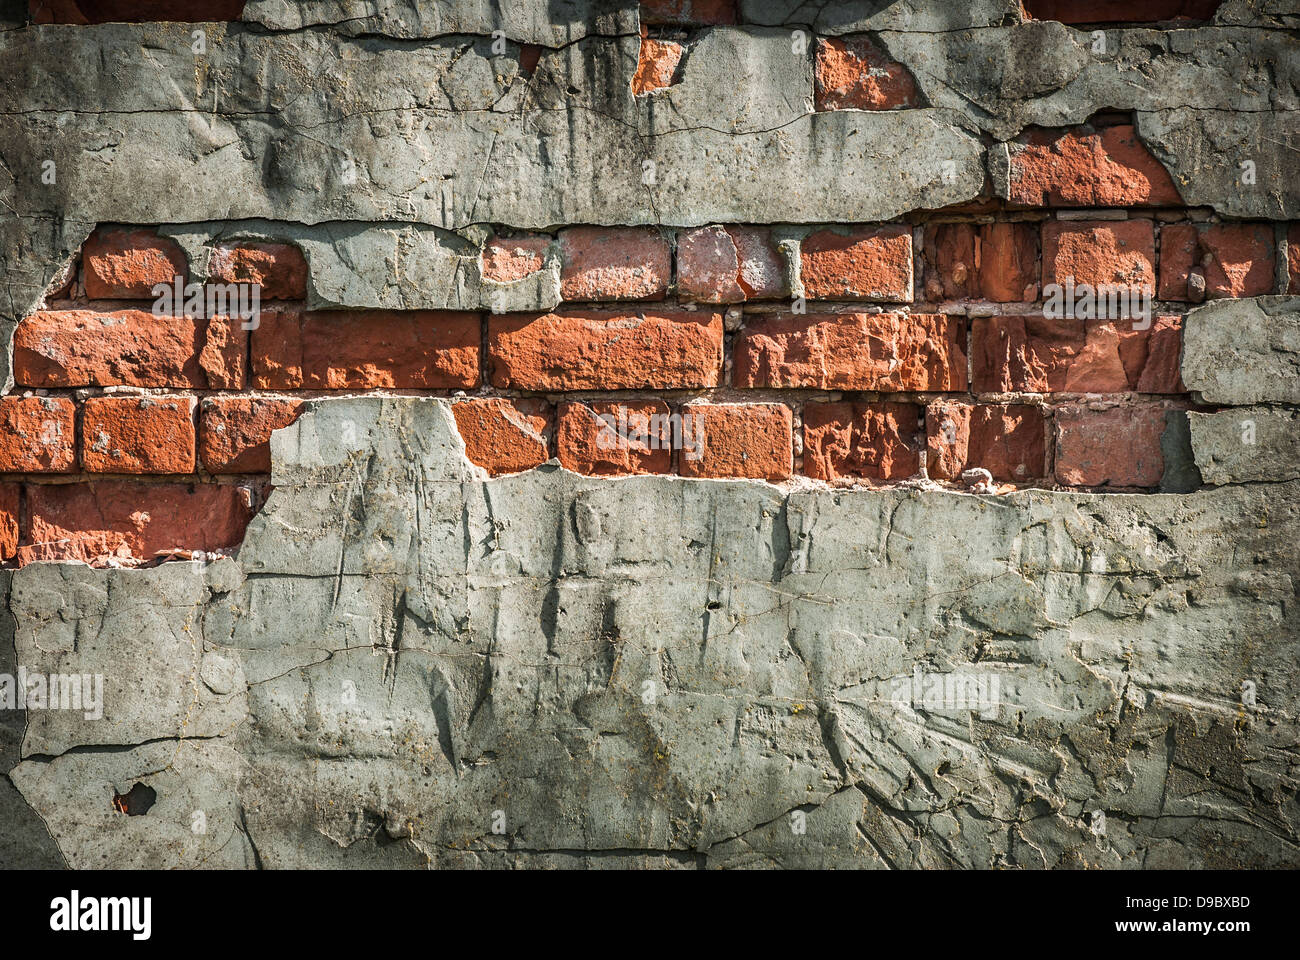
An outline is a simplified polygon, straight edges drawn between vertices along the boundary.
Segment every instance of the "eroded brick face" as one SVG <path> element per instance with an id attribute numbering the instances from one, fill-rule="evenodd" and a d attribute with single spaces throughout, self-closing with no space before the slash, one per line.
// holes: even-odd
<path id="1" fill-rule="evenodd" d="M 539 400 L 493 398 L 476 398 L 456 402 L 452 409 L 470 460 L 494 474 L 513 473 L 529 469 L 545 462 L 549 457 L 548 435 L 553 426 L 553 413 L 549 405 Z"/>
<path id="2" fill-rule="evenodd" d="M 833 38 L 817 40 L 815 71 L 816 110 L 843 109 L 884 110 L 918 107 L 921 99 L 910 71 L 903 65 L 890 59 L 867 37 L 853 37 L 846 39 Z"/>

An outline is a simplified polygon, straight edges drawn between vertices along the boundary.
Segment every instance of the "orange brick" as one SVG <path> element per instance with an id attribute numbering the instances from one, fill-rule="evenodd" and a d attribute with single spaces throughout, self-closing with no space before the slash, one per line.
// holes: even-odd
<path id="1" fill-rule="evenodd" d="M 641 95 L 670 86 L 673 82 L 675 72 L 684 52 L 684 48 L 681 44 L 670 41 L 660 41 L 642 36 L 640 44 L 637 68 L 631 83 L 633 95 Z"/>
<path id="2" fill-rule="evenodd" d="M 12 559 L 17 552 L 19 540 L 19 528 L 21 512 L 21 487 L 17 484 L 0 484 L 0 562 Z"/>
<path id="3" fill-rule="evenodd" d="M 1182 199 L 1168 172 L 1139 139 L 1132 124 L 1095 129 L 1086 126 L 1063 131 L 1037 130 L 1025 135 L 1018 144 L 1011 144 L 1010 163 L 1010 201 L 1028 206 L 1092 206 L 1113 207 L 1181 205 Z"/>
<path id="4" fill-rule="evenodd" d="M 76 464 L 75 439 L 75 405 L 70 399 L 47 397 L 23 397 L 10 396 L 0 398 L 0 473 L 63 473 L 72 471 Z"/>
<path id="5" fill-rule="evenodd" d="M 995 480 L 1007 482 L 1026 482 L 1047 476 L 1044 414 L 1033 405 L 1009 404 L 975 404 L 945 400 L 931 403 L 927 409 L 927 472 L 931 479 L 957 481 L 965 469 L 982 468 L 988 470 Z"/>
<path id="6" fill-rule="evenodd" d="M 94 473 L 184 474 L 194 472 L 196 439 L 194 420 L 195 398 L 188 396 L 152 396 L 148 397 L 100 397 L 88 399 L 83 408 L 83 437 L 82 460 L 86 471 Z"/>
<path id="7" fill-rule="evenodd" d="M 1081 405 L 1062 406 L 1054 411 L 1056 430 L 1055 475 L 1060 483 L 1071 486 L 1100 487 L 1156 487 L 1162 478 L 1164 466 L 1161 438 L 1166 427 L 1166 408 L 1158 404 L 1143 404 L 1097 411 Z"/>
<path id="8" fill-rule="evenodd" d="M 173 285 L 175 277 L 188 277 L 186 258 L 179 245 L 169 238 L 161 237 L 152 230 L 127 228 L 98 228 L 83 245 L 84 284 L 87 296 L 92 299 L 153 299 L 152 289 L 157 284 Z"/>
<path id="9" fill-rule="evenodd" d="M 967 382 L 964 318 L 936 314 L 879 314 L 781 315 L 754 319 L 737 335 L 732 384 L 745 388 L 797 388 L 902 391 L 931 391 L 966 390 Z"/>
<path id="10" fill-rule="evenodd" d="M 481 322 L 480 314 L 442 311 L 303 311 L 286 309 L 276 312 L 263 311 L 261 325 L 252 335 L 253 384 L 261 389 L 438 389 L 475 387 L 480 382 Z"/>
<path id="11" fill-rule="evenodd" d="M 216 244 L 211 253 L 208 269 L 212 281 L 222 283 L 260 284 L 260 298 L 264 300 L 300 300 L 306 298 L 307 290 L 308 268 L 302 252 L 295 245 L 275 243 Z"/>
<path id="12" fill-rule="evenodd" d="M 662 400 L 640 401 L 595 401 L 562 403 L 558 410 L 557 447 L 560 462 L 566 468 L 582 474 L 611 476 L 655 473 L 662 474 L 671 472 L 673 436 L 669 408 Z"/>
<path id="13" fill-rule="evenodd" d="M 726 404 L 694 403 L 683 406 L 682 445 L 678 468 L 683 476 L 692 477 L 765 479 L 771 481 L 786 480 L 793 471 L 792 413 L 788 406 L 777 403 Z"/>
<path id="14" fill-rule="evenodd" d="M 558 239 L 561 258 L 561 299 L 568 301 L 662 300 L 666 292 L 671 274 L 671 257 L 668 243 L 656 230 L 644 228 L 573 227 L 560 232 Z"/>
<path id="15" fill-rule="evenodd" d="M 489 320 L 489 348 L 493 386 L 529 390 L 675 389 L 717 386 L 722 361 L 723 329 L 721 313 L 704 311 L 643 311 L 634 313 L 614 311 L 565 311 L 543 314 L 493 316 Z"/>
<path id="16" fill-rule="evenodd" d="M 1116 221 L 1049 221 L 1043 225 L 1043 283 L 1066 284 L 1067 278 L 1073 277 L 1075 284 L 1103 285 L 1150 289 L 1154 296 L 1154 232 L 1152 220 L 1139 219 Z"/>
<path id="17" fill-rule="evenodd" d="M 544 463 L 549 458 L 547 435 L 554 423 L 550 405 L 538 400 L 494 398 L 474 398 L 455 402 L 452 407 L 459 431 L 465 443 L 468 458 L 494 475 L 521 472 Z"/>
<path id="18" fill-rule="evenodd" d="M 1035 225 L 1027 223 L 998 222 L 981 226 L 979 232 L 979 289 L 985 299 L 996 302 L 1033 302 L 1038 296 L 1038 232 Z"/>
<path id="19" fill-rule="evenodd" d="M 815 63 L 815 108 L 819 111 L 843 109 L 882 110 L 917 107 L 921 105 L 914 78 L 905 66 L 889 58 L 867 37 L 854 37 L 846 39 L 818 39 Z"/>
<path id="20" fill-rule="evenodd" d="M 27 484 L 26 495 L 29 529 L 25 531 L 18 553 L 19 564 L 40 560 L 74 560 L 102 564 L 109 559 L 153 560 L 162 552 L 176 550 L 224 551 L 239 545 L 254 511 L 253 492 L 243 486 L 177 483 L 155 484 L 137 481 L 106 480 L 67 484 Z"/>
<path id="21" fill-rule="evenodd" d="M 918 437 L 921 409 L 918 404 L 902 403 L 831 402 L 805 404 L 803 411 L 804 452 L 803 457 L 804 473 L 812 478 L 833 481 L 846 477 L 864 477 L 884 481 L 907 479 L 917 473 L 919 466 Z"/>
<path id="22" fill-rule="evenodd" d="M 199 440 L 199 458 L 205 470 L 214 474 L 267 473 L 271 472 L 270 439 L 273 431 L 294 423 L 301 411 L 302 401 L 292 398 L 257 396 L 222 396 L 204 399 L 201 409 Z"/>
<path id="23" fill-rule="evenodd" d="M 1161 260 L 1159 297 L 1163 300 L 1192 300 L 1187 279 L 1194 268 L 1205 278 L 1205 299 L 1260 296 L 1274 292 L 1276 260 L 1272 223 L 1222 223 L 1218 224 L 1175 224 L 1164 226 L 1161 231 Z"/>
<path id="24" fill-rule="evenodd" d="M 155 317 L 148 311 L 132 309 L 113 310 L 101 308 L 38 312 L 20 322 L 14 333 L 14 378 L 19 385 L 36 387 L 73 387 L 123 385 L 180 389 L 240 389 L 244 388 L 247 335 L 240 321 L 221 317 L 210 320 L 172 316 Z"/>
<path id="25" fill-rule="evenodd" d="M 815 232 L 804 240 L 801 246 L 801 280 L 808 299 L 856 299 L 904 302 L 912 300 L 913 268 L 911 229 L 905 226 L 891 226 L 877 229 L 855 228 L 840 232 L 828 229 Z"/>
<path id="26" fill-rule="evenodd" d="M 547 252 L 551 243 L 551 238 L 544 235 L 523 235 L 505 238 L 495 237 L 486 243 L 481 258 L 483 277 L 502 283 L 518 281 L 543 269 Z"/>

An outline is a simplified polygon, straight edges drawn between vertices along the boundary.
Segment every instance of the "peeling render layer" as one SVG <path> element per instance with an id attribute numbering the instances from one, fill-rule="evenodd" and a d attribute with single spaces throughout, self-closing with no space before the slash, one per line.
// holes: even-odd
<path id="1" fill-rule="evenodd" d="M 879 492 L 784 491 L 766 484 L 665 478 L 589 479 L 552 467 L 485 481 L 467 460 L 445 400 L 368 398 L 320 402 L 274 439 L 274 492 L 237 558 L 132 571 L 37 563 L 4 575 L 6 633 L 29 672 L 104 674 L 103 719 L 68 710 L 30 710 L 3 806 L 4 833 L 44 851 L 43 823 L 69 865 L 185 867 L 619 865 L 690 866 L 1297 867 L 1296 792 L 1297 631 L 1294 546 L 1300 536 L 1300 484 L 1230 486 L 1182 497 L 1021 493 L 995 498 L 906 490 Z M 911 693 L 917 673 L 998 678 L 994 709 L 945 709 Z M 158 794 L 146 816 L 122 816 L 109 801 L 141 782 Z"/>

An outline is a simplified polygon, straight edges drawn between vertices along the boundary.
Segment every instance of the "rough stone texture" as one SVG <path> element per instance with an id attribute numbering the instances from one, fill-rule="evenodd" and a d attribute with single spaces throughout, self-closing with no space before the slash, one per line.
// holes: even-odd
<path id="1" fill-rule="evenodd" d="M 1300 411 L 1265 407 L 1244 407 L 1210 413 L 1188 412 L 1190 442 L 1195 455 L 1196 465 L 1204 482 L 1216 485 L 1253 482 L 1275 482 L 1300 479 Z"/>
<path id="2" fill-rule="evenodd" d="M 637 70 L 632 79 L 632 92 L 639 96 L 670 86 L 674 79 L 674 75 L 684 52 L 684 47 L 679 43 L 643 38 L 639 50 Z"/>
<path id="3" fill-rule="evenodd" d="M 549 850 L 581 863 L 615 850 L 637 865 L 738 866 L 1268 867 L 1297 864 L 1288 711 L 1296 690 L 1292 574 L 1269 563 L 1300 537 L 1297 485 L 1217 488 L 1181 498 L 1023 492 L 996 501 L 941 492 L 785 492 L 757 482 L 586 478 L 552 467 L 497 480 L 475 480 L 445 401 L 364 399 L 321 402 L 273 440 L 277 488 L 234 559 L 130 571 L 35 565 L 7 575 L 18 661 L 48 671 L 93 663 L 106 676 L 106 720 L 93 722 L 72 711 L 32 711 L 10 779 L 72 866 L 541 866 Z M 909 693 L 913 671 L 999 675 L 1000 705 L 987 713 L 929 708 Z M 137 782 L 156 788 L 160 801 L 146 818 L 115 815 L 105 786 Z M 1089 833 L 1090 810 L 1111 811 L 1105 845 Z M 1242 678 L 1258 682 L 1258 706 L 1239 706 Z M 796 836 L 786 822 L 790 811 L 805 810 L 808 832 Z M 207 811 L 207 833 L 188 830 L 194 808 Z M 494 811 L 501 810 L 509 833 L 492 834 Z M 673 517 L 672 536 L 644 519 Z M 63 616 L 49 618 L 51 595 L 61 598 Z"/>
<path id="4" fill-rule="evenodd" d="M 1184 382 L 1208 403 L 1243 405 L 1274 402 L 1300 405 L 1300 300 L 1282 297 L 1266 297 L 1243 301 L 1222 301 L 1192 310 L 1185 319 L 1182 370 Z"/>

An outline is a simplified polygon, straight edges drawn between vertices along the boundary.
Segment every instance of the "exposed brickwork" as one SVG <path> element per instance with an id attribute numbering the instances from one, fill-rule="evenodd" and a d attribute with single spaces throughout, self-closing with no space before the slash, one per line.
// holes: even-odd
<path id="1" fill-rule="evenodd" d="M 152 396 L 148 397 L 98 397 L 88 399 L 83 408 L 82 464 L 88 472 L 118 474 L 188 474 L 195 470 L 196 433 L 194 421 L 195 399 L 191 396 Z"/>
<path id="2" fill-rule="evenodd" d="M 1154 225 L 1149 219 L 1115 221 L 1049 221 L 1044 224 L 1042 238 L 1042 283 L 1064 285 L 1071 276 L 1075 284 L 1104 285 L 1155 289 Z"/>
<path id="3" fill-rule="evenodd" d="M 710 226 L 679 234 L 677 250 L 677 291 L 680 296 L 702 303 L 736 303 L 754 299 L 772 299 L 788 294 L 783 259 L 766 228 Z"/>
<path id="4" fill-rule="evenodd" d="M 103 304 L 87 309 L 41 311 L 25 319 L 17 326 L 14 337 L 14 379 L 19 386 L 52 388 L 119 385 L 185 389 L 242 389 L 245 385 L 247 334 L 240 321 L 223 318 L 155 317 L 146 309 L 116 309 Z"/>
<path id="5" fill-rule="evenodd" d="M 636 389 L 673 389 L 716 386 L 722 359 L 722 315 L 713 312 L 649 311 L 630 313 L 611 311 L 564 311 L 549 314 L 493 317 L 489 319 L 489 346 L 493 386 L 531 390 Z"/>
<path id="6" fill-rule="evenodd" d="M 1166 426 L 1166 407 L 1150 404 L 1131 407 L 1116 407 L 1098 410 L 1085 405 L 1071 405 L 1055 410 L 1056 432 L 1055 475 L 1062 484 L 1092 487 L 1150 487 L 1159 483 L 1164 469 L 1160 440 Z"/>
<path id="7" fill-rule="evenodd" d="M 669 405 L 659 400 L 641 401 L 601 401 L 561 404 L 558 411 L 557 436 L 558 457 L 563 466 L 578 473 L 611 476 L 651 473 L 662 474 L 672 472 L 672 435 Z"/>
<path id="8" fill-rule="evenodd" d="M 84 289 L 90 299 L 152 299 L 152 288 L 158 284 L 172 285 L 177 277 L 188 278 L 188 271 L 184 253 L 175 241 L 158 235 L 152 229 L 102 228 L 95 231 L 83 247 Z"/>
<path id="9" fill-rule="evenodd" d="M 260 297 L 264 300 L 301 300 L 307 296 L 308 268 L 302 252 L 295 246 L 288 244 L 264 243 L 217 244 L 213 249 L 208 265 L 209 278 L 214 282 L 260 284 Z"/>
<path id="10" fill-rule="evenodd" d="M 552 241 L 550 237 L 535 235 L 505 237 L 494 237 L 485 245 L 481 260 L 484 278 L 503 283 L 514 282 L 540 271 L 544 265 L 546 255 Z"/>
<path id="11" fill-rule="evenodd" d="M 13 483 L 0 483 L 0 561 L 7 561 L 13 558 L 17 551 L 20 532 L 21 506 L 21 486 Z"/>
<path id="12" fill-rule="evenodd" d="M 252 379 L 255 387 L 272 390 L 305 389 L 437 388 L 472 387 L 479 383 L 482 319 L 475 313 L 432 311 L 306 311 L 287 309 L 263 314 L 261 324 L 252 336 Z"/>
<path id="13" fill-rule="evenodd" d="M 638 66 L 631 83 L 632 90 L 635 95 L 643 95 L 659 89 L 667 88 L 673 83 L 674 75 L 684 53 L 684 47 L 677 42 L 657 40 L 643 36 L 639 50 Z"/>
<path id="14" fill-rule="evenodd" d="M 793 315 L 756 318 L 736 337 L 733 382 L 736 387 L 807 388 L 894 391 L 936 391 L 966 389 L 965 319 L 923 314 L 884 314 Z"/>
<path id="15" fill-rule="evenodd" d="M 752 404 L 687 404 L 682 414 L 691 418 L 691 428 L 698 445 L 695 450 L 682 453 L 680 471 L 683 476 L 725 478 L 752 478 L 776 481 L 788 478 L 792 472 L 792 413 L 787 405 L 774 403 Z"/>
<path id="16" fill-rule="evenodd" d="M 1043 414 L 1037 406 L 1016 404 L 972 404 L 959 401 L 937 401 L 928 407 L 926 417 L 927 445 L 927 472 L 932 479 L 957 480 L 965 469 L 987 469 L 995 480 L 1023 483 L 1046 476 L 1046 439 Z"/>
<path id="17" fill-rule="evenodd" d="M 51 397 L 9 397 L 0 398 L 0 472 L 15 473 L 60 473 L 74 470 L 76 462 L 75 437 L 75 406 L 70 400 Z"/>
<path id="18" fill-rule="evenodd" d="M 833 402 L 806 404 L 803 409 L 804 473 L 812 478 L 830 481 L 861 477 L 882 481 L 902 480 L 915 475 L 919 467 L 920 406 L 912 403 Z"/>
<path id="19" fill-rule="evenodd" d="M 1273 226 L 1268 223 L 1225 223 L 1221 224 L 1169 224 L 1161 229 L 1160 299 L 1174 301 L 1260 296 L 1273 292 L 1276 268 Z M 1199 274 L 1202 294 L 1198 296 L 1188 280 L 1193 272 Z"/>
<path id="20" fill-rule="evenodd" d="M 904 302 L 912 298 L 913 267 L 911 231 L 905 227 L 888 227 L 879 229 L 824 230 L 811 234 L 802 242 L 800 273 L 805 295 L 810 299 L 876 300 Z"/>
<path id="21" fill-rule="evenodd" d="M 477 398 L 456 402 L 452 408 L 469 459 L 494 474 L 521 472 L 543 463 L 549 458 L 547 437 L 553 426 L 553 413 L 549 404 L 534 400 L 515 400 L 500 398 Z"/>
<path id="22" fill-rule="evenodd" d="M 559 247 L 562 258 L 561 297 L 567 301 L 663 300 L 671 275 L 670 249 L 666 240 L 654 230 L 638 228 L 575 227 L 559 233 Z"/>
<path id="23" fill-rule="evenodd" d="M 912 76 L 906 67 L 890 59 L 868 38 L 859 36 L 844 39 L 834 38 L 817 40 L 815 68 L 815 104 L 818 111 L 843 109 L 884 110 L 921 106 L 921 99 Z"/>
<path id="24" fill-rule="evenodd" d="M 24 531 L 18 552 L 19 562 L 38 560 L 100 560 L 111 557 L 149 561 L 178 549 L 218 552 L 238 545 L 254 512 L 254 493 L 248 488 L 223 484 L 153 483 L 125 480 L 104 480 L 85 483 L 25 486 L 29 529 Z"/>
<path id="25" fill-rule="evenodd" d="M 1088 127 L 1059 131 L 1034 130 L 1010 148 L 1010 198 L 1012 202 L 1029 206 L 1092 206 L 1115 207 L 1180 205 L 1182 200 L 1168 172 L 1138 138 L 1132 125 L 1117 125 L 1094 130 Z"/>
<path id="26" fill-rule="evenodd" d="M 203 469 L 214 474 L 269 473 L 271 469 L 270 438 L 274 430 L 287 426 L 295 420 L 301 411 L 301 400 L 269 396 L 219 396 L 204 399 L 201 407 L 198 452 Z"/>

